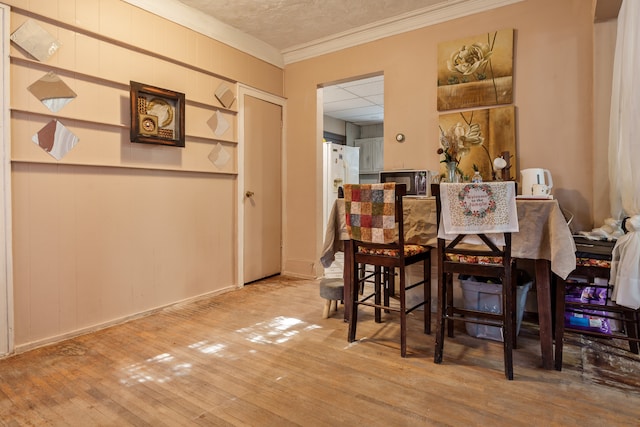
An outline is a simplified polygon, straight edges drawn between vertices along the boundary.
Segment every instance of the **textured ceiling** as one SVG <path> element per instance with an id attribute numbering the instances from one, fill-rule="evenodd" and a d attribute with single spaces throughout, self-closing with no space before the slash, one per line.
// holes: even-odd
<path id="1" fill-rule="evenodd" d="M 287 49 L 365 26 L 371 26 L 389 19 L 438 4 L 445 5 L 453 1 L 457 3 L 461 0 L 266 0 L 178 0 L 184 4 L 256 38 L 282 51 Z M 382 123 L 384 119 L 384 80 L 379 77 L 332 86 L 324 89 L 324 114 L 335 118 L 362 125 Z"/>
<path id="2" fill-rule="evenodd" d="M 303 44 L 410 12 L 439 4 L 451 3 L 451 0 L 284 0 L 178 0 L 183 4 L 209 15 L 280 50 Z"/>

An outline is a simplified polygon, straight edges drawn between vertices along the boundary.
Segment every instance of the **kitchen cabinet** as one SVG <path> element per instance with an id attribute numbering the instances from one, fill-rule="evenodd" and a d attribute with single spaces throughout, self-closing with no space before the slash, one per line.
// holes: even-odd
<path id="1" fill-rule="evenodd" d="M 377 173 L 383 169 L 383 137 L 377 137 L 373 138 L 363 138 L 354 140 L 354 146 L 360 148 L 360 174 L 370 174 Z"/>

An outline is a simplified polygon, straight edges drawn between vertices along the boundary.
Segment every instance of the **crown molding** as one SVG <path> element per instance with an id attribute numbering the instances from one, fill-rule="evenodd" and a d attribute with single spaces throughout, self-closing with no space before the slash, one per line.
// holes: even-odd
<path id="1" fill-rule="evenodd" d="M 123 1 L 212 38 L 280 68 L 289 64 L 387 37 L 512 4 L 525 0 L 450 0 L 440 4 L 417 10 L 316 40 L 279 51 L 274 47 L 218 20 L 202 13 L 176 0 L 123 0 Z"/>
<path id="2" fill-rule="evenodd" d="M 509 5 L 520 2 L 525 0 L 452 0 L 445 3 L 420 9 L 330 36 L 286 49 L 282 51 L 285 65 L 355 46 L 376 40 L 444 22 L 466 16 Z"/>
<path id="3" fill-rule="evenodd" d="M 280 68 L 284 67 L 283 56 L 279 50 L 268 44 L 218 20 L 202 13 L 176 0 L 122 0 L 125 2 L 202 34 Z"/>

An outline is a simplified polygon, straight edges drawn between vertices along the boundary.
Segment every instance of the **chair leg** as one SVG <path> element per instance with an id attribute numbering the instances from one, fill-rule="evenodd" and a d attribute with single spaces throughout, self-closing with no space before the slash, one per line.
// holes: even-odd
<path id="1" fill-rule="evenodd" d="M 424 263 L 423 268 L 424 272 L 423 277 L 424 284 L 423 285 L 423 297 L 425 303 L 423 307 L 424 311 L 424 332 L 427 334 L 431 334 L 431 265 L 430 258 L 427 258 Z"/>
<path id="2" fill-rule="evenodd" d="M 364 280 L 360 281 L 366 276 L 366 264 L 358 264 L 357 270 L 358 272 L 358 282 L 354 282 L 354 283 L 358 283 L 358 287 L 360 295 L 364 295 L 364 288 L 365 282 Z"/>
<path id="3" fill-rule="evenodd" d="M 388 267 L 390 268 L 386 268 L 388 275 L 389 280 L 388 283 L 388 295 L 392 297 L 395 296 L 396 291 L 395 290 L 395 268 L 393 267 Z"/>
<path id="4" fill-rule="evenodd" d="M 510 272 L 506 272 L 510 276 L 505 275 L 505 278 L 502 290 L 503 290 L 503 336 L 504 358 L 504 363 L 505 375 L 508 380 L 513 380 L 513 348 L 515 320 L 515 315 L 514 304 L 515 300 L 514 289 L 514 284 L 511 279 Z"/>
<path id="5" fill-rule="evenodd" d="M 349 320 L 348 337 L 348 342 L 352 342 L 355 341 L 357 321 L 358 303 L 360 291 L 360 287 L 359 274 L 360 276 L 359 268 L 356 268 L 352 273 L 352 281 L 353 285 L 351 288 L 351 298 L 352 304 L 351 304 Z"/>
<path id="6" fill-rule="evenodd" d="M 324 306 L 323 309 L 323 313 L 322 317 L 323 319 L 327 319 L 329 316 L 331 305 L 331 300 L 325 300 Z"/>
<path id="7" fill-rule="evenodd" d="M 390 305 L 390 298 L 395 287 L 395 277 L 393 268 L 388 267 L 384 267 L 384 275 L 383 273 L 384 281 L 383 285 L 384 295 L 384 305 L 389 308 Z M 390 313 L 391 310 L 385 309 L 385 313 Z"/>
<path id="8" fill-rule="evenodd" d="M 434 362 L 438 364 L 442 362 L 443 356 L 443 351 L 444 339 L 446 323 L 444 318 L 447 308 L 446 309 L 447 289 L 447 274 L 439 274 L 438 293 L 438 301 L 436 323 L 436 335 L 435 339 Z"/>
<path id="9" fill-rule="evenodd" d="M 565 326 L 564 321 L 565 301 L 566 283 L 563 279 L 558 279 L 556 289 L 555 335 L 554 333 L 555 345 L 555 368 L 558 372 L 562 370 L 563 356 L 563 339 Z"/>
<path id="10" fill-rule="evenodd" d="M 374 310 L 375 316 L 375 323 L 381 323 L 381 309 L 378 307 L 381 305 L 382 281 L 382 270 L 380 266 L 374 266 L 374 275 L 375 273 L 374 280 L 375 292 L 374 301 L 376 305 Z"/>
<path id="11" fill-rule="evenodd" d="M 638 335 L 640 332 L 640 311 L 636 310 L 630 310 L 623 314 L 625 321 L 625 329 L 628 337 L 630 338 L 629 343 L 630 351 L 635 354 L 639 354 L 639 348 L 638 341 L 633 341 L 638 339 Z"/>
<path id="12" fill-rule="evenodd" d="M 450 308 L 454 307 L 453 306 L 453 274 L 447 274 L 445 284 L 446 288 L 446 292 L 444 297 L 446 300 L 445 312 L 448 318 L 446 319 L 447 333 L 448 337 L 453 338 L 454 336 L 454 321 L 449 319 L 454 316 Z"/>
<path id="13" fill-rule="evenodd" d="M 514 264 L 512 267 L 511 285 L 512 293 L 512 316 L 511 320 L 512 330 L 512 338 L 513 350 L 517 349 L 517 333 L 518 335 L 517 326 L 517 311 L 519 302 L 517 295 L 518 286 L 517 277 L 517 271 Z"/>
<path id="14" fill-rule="evenodd" d="M 401 340 L 401 357 L 406 357 L 406 337 L 407 333 L 406 331 L 407 327 L 406 298 L 406 284 L 405 269 L 401 268 L 399 273 L 400 277 L 399 291 L 400 313 Z"/>

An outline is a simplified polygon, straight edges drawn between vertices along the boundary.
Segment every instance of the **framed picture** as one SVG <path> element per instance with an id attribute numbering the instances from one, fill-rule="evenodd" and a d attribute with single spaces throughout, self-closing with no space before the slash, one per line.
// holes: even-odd
<path id="1" fill-rule="evenodd" d="M 438 70 L 437 107 L 438 111 L 506 104 L 511 104 L 513 100 L 513 47 L 514 29 L 505 29 L 475 36 L 438 44 Z"/>
<path id="2" fill-rule="evenodd" d="M 131 117 L 130 138 L 131 142 L 167 145 L 181 147 L 185 147 L 185 136 L 184 129 L 185 121 L 184 110 L 185 98 L 184 94 L 131 81 L 130 86 Z"/>
<path id="3" fill-rule="evenodd" d="M 505 106 L 484 109 L 468 110 L 454 113 L 440 114 L 439 119 L 439 131 L 440 146 L 444 149 L 446 145 L 455 146 L 459 162 L 457 167 L 464 180 L 473 176 L 475 169 L 479 171 L 484 181 L 493 181 L 497 179 L 495 174 L 493 161 L 504 152 L 508 151 L 511 157 L 509 161 L 512 166 L 511 171 L 515 172 L 517 168 L 516 137 L 515 124 L 515 106 Z M 446 163 L 442 163 L 441 172 L 446 172 Z"/>

